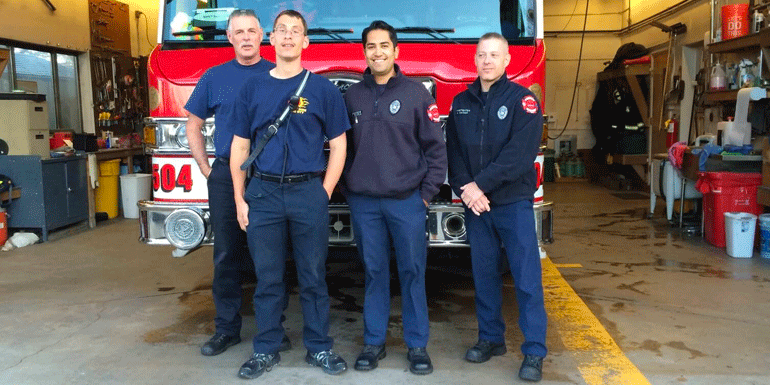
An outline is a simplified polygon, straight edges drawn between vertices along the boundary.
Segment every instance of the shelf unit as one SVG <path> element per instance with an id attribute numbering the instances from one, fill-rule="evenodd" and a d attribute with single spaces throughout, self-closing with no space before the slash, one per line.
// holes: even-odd
<path id="1" fill-rule="evenodd" d="M 770 69 L 770 28 L 765 28 L 759 32 L 736 38 L 709 44 L 708 49 L 709 53 L 716 54 L 742 52 L 752 50 L 759 50 L 760 60 Z M 736 100 L 738 90 L 721 90 L 719 91 L 705 91 L 704 96 L 706 102 L 712 104 L 720 102 L 730 102 Z M 760 77 L 762 73 L 762 68 L 760 65 Z"/>

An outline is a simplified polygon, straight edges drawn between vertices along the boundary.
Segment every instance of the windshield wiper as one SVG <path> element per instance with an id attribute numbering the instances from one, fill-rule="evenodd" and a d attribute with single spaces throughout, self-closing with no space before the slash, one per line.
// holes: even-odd
<path id="1" fill-rule="evenodd" d="M 203 30 L 181 31 L 172 33 L 173 36 L 196 36 L 203 35 L 204 39 L 216 36 L 226 35 L 226 29 L 201 29 Z"/>
<path id="2" fill-rule="evenodd" d="M 351 41 L 338 34 L 343 33 L 353 33 L 353 29 L 337 29 L 315 28 L 309 28 L 307 32 L 308 35 L 325 35 L 330 37 L 335 40 L 339 40 L 343 41 L 347 43 L 352 43 Z"/>
<path id="3" fill-rule="evenodd" d="M 453 33 L 456 31 L 452 28 L 436 28 L 417 26 L 411 27 L 404 27 L 395 29 L 397 33 L 404 33 L 408 34 L 412 33 L 417 34 L 426 34 L 434 38 L 434 39 L 451 41 L 456 44 L 460 44 L 461 43 L 445 35 L 445 33 Z"/>

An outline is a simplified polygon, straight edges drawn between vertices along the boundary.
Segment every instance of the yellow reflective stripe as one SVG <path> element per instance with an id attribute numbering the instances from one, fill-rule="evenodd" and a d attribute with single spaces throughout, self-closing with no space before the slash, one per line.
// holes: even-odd
<path id="1" fill-rule="evenodd" d="M 557 268 L 581 268 L 583 267 L 582 264 L 552 264 Z"/>
<path id="2" fill-rule="evenodd" d="M 617 384 L 632 385 L 650 385 L 649 381 L 645 377 L 625 355 L 613 339 L 587 306 L 564 279 L 549 258 L 542 259 L 543 277 L 545 304 L 551 325 L 555 327 L 563 343 L 578 364 L 578 368 L 585 381 L 589 385 Z"/>

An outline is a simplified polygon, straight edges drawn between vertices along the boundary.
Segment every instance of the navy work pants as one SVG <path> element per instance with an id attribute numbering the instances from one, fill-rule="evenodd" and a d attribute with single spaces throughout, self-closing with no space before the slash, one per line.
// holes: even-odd
<path id="1" fill-rule="evenodd" d="M 329 310 L 330 304 L 325 277 L 325 266 L 328 249 L 328 197 L 319 177 L 303 182 L 283 184 L 252 178 L 246 190 L 245 199 L 249 206 L 247 233 L 248 244 L 254 264 L 257 281 L 254 296 L 255 319 L 258 331 L 253 341 L 254 353 L 276 354 L 285 333 L 280 320 L 286 297 L 284 275 L 285 270 L 287 239 L 291 243 L 299 284 L 299 296 L 304 318 L 303 339 L 306 348 L 313 353 L 331 349 L 334 341 L 329 336 Z"/>
<path id="2" fill-rule="evenodd" d="M 395 254 L 401 288 L 404 339 L 408 348 L 417 348 L 426 347 L 429 336 L 429 323 L 425 284 L 426 256 L 426 208 L 418 191 L 405 199 L 379 198 L 350 193 L 346 197 L 351 211 L 353 228 L 358 250 L 363 260 L 365 269 L 364 344 L 381 345 L 385 343 L 390 311 L 390 266 L 391 244 L 395 250 Z"/>
<path id="3" fill-rule="evenodd" d="M 544 306 L 541 265 L 539 255 L 532 200 L 525 200 L 495 207 L 479 216 L 466 209 L 465 214 L 468 238 L 470 243 L 473 274 L 476 292 L 475 300 L 479 331 L 479 339 L 500 343 L 504 343 L 505 324 L 502 315 L 502 280 L 498 264 L 502 243 L 506 253 L 515 285 L 519 312 L 519 325 L 525 340 L 521 347 L 522 353 L 543 357 L 547 354 L 546 341 L 547 318 Z"/>
<path id="4" fill-rule="evenodd" d="M 229 165 L 218 158 L 213 164 L 207 183 L 209 198 L 210 222 L 214 236 L 213 258 L 214 274 L 212 285 L 212 290 L 216 313 L 215 322 L 216 332 L 230 336 L 236 336 L 240 334 L 242 322 L 239 312 L 242 304 L 242 269 L 250 269 L 252 263 L 246 245 L 246 233 L 241 230 L 237 220 L 232 180 Z"/>

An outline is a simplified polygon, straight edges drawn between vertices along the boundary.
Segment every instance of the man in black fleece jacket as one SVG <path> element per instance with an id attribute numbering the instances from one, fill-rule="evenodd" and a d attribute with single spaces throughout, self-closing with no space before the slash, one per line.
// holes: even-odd
<path id="1" fill-rule="evenodd" d="M 341 187 L 350 207 L 357 246 L 364 263 L 366 278 L 364 313 L 364 348 L 353 366 L 357 370 L 371 370 L 377 367 L 378 360 L 385 357 L 385 342 L 390 310 L 389 268 L 391 241 L 395 250 L 401 287 L 404 337 L 407 346 L 411 373 L 428 374 L 434 370 L 426 349 L 429 335 L 429 324 L 425 285 L 426 249 L 425 221 L 428 203 L 438 191 L 445 178 L 447 166 L 446 148 L 435 102 L 423 85 L 404 76 L 394 62 L 398 55 L 397 36 L 393 27 L 382 21 L 375 21 L 362 32 L 362 39 L 368 68 L 364 73 L 363 81 L 350 87 L 344 95 L 353 128 L 348 133 L 348 154 Z"/>
<path id="2" fill-rule="evenodd" d="M 536 187 L 536 174 L 534 166 L 542 132 L 542 113 L 539 103 L 529 90 L 506 79 L 505 70 L 510 61 L 507 41 L 499 33 L 488 33 L 481 37 L 477 46 L 475 61 L 479 77 L 466 90 L 455 97 L 447 124 L 447 146 L 449 158 L 449 182 L 456 194 L 461 196 L 467 208 L 465 214 L 468 239 L 470 244 L 479 334 L 478 343 L 466 352 L 466 361 L 479 363 L 506 352 L 505 339 L 505 325 L 502 314 L 501 277 L 497 268 L 502 244 L 505 250 L 515 284 L 519 313 L 519 324 L 525 340 L 521 347 L 524 359 L 518 375 L 524 380 L 540 381 L 542 371 L 542 361 L 547 352 L 545 344 L 547 320 L 544 304 L 541 269 L 533 208 L 533 197 Z"/>

